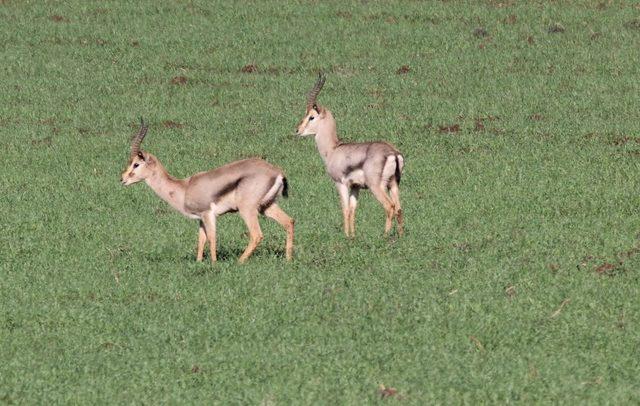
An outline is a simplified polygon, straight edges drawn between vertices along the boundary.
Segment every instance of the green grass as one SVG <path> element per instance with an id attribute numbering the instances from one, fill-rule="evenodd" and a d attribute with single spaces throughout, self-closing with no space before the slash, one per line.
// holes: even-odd
<path id="1" fill-rule="evenodd" d="M 32 404 L 75 403 L 355 404 L 385 402 L 408 404 L 491 403 L 639 403 L 640 317 L 639 192 L 640 123 L 638 119 L 640 24 L 638 7 L 633 1 L 371 2 L 48 1 L 0 0 L 0 293 L 0 403 Z M 126 162 L 129 138 L 140 114 L 152 124 L 144 148 L 158 156 L 173 175 L 182 177 L 246 156 L 261 155 L 286 170 L 292 195 L 281 206 L 296 219 L 296 259 L 289 265 L 283 259 L 284 232 L 274 223 L 262 221 L 265 240 L 245 266 L 235 262 L 247 243 L 243 222 L 235 215 L 219 219 L 219 264 L 195 263 L 197 224 L 175 213 L 142 184 L 122 189 L 118 178 Z M 311 140 L 294 138 L 293 128 L 304 112 L 305 94 L 321 69 L 329 76 L 319 102 L 333 110 L 342 137 L 351 140 L 385 139 L 397 145 L 407 159 L 401 190 L 407 226 L 405 238 L 383 239 L 383 211 L 368 193 L 361 194 L 355 241 L 343 238 L 338 198 Z M 398 389 L 398 394 L 383 401 L 377 391 L 380 384 Z M 184 85 L 171 83 L 178 75 L 188 79 Z M 565 32 L 547 32 L 557 22 Z M 167 119 L 183 125 L 166 129 Z M 488 36 L 473 35 L 482 26 Z M 458 124 L 458 132 L 440 131 Z M 241 71 L 253 63 L 257 72 Z"/>

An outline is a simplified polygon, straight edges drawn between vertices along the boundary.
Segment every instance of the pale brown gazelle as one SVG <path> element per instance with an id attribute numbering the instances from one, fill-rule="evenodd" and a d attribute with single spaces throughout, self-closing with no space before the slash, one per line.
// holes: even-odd
<path id="1" fill-rule="evenodd" d="M 215 169 L 198 173 L 185 179 L 177 179 L 168 174 L 160 162 L 155 156 L 139 149 L 148 129 L 141 118 L 141 126 L 137 135 L 132 138 L 129 162 L 121 177 L 122 184 L 126 186 L 143 180 L 161 198 L 182 214 L 190 218 L 199 220 L 199 232 L 197 248 L 197 261 L 202 261 L 206 241 L 210 243 L 211 260 L 213 264 L 217 260 L 216 249 L 216 217 L 229 212 L 238 212 L 248 227 L 250 240 L 239 261 L 244 263 L 254 251 L 263 238 L 258 219 L 260 213 L 273 219 L 284 227 L 287 235 L 285 252 L 287 260 L 291 260 L 293 255 L 294 221 L 275 203 L 280 195 L 287 197 L 287 179 L 280 169 L 259 158 L 253 158 L 236 161 Z"/>
<path id="2" fill-rule="evenodd" d="M 386 213 L 385 236 L 391 229 L 394 216 L 397 223 L 398 235 L 403 235 L 403 217 L 399 194 L 399 185 L 404 162 L 402 154 L 391 144 L 384 142 L 342 143 L 337 136 L 336 123 L 331 111 L 317 104 L 316 99 L 325 82 L 326 77 L 320 73 L 317 80 L 307 97 L 306 113 L 296 130 L 297 135 L 302 136 L 314 135 L 317 148 L 325 164 L 326 171 L 334 182 L 338 191 L 342 207 L 345 233 L 347 237 L 355 237 L 355 212 L 360 189 L 368 188 L 382 205 Z"/>

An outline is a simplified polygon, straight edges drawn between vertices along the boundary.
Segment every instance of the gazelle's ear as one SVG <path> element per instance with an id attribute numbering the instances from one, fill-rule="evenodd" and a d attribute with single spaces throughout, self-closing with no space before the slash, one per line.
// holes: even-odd
<path id="1" fill-rule="evenodd" d="M 144 155 L 141 151 L 138 151 L 137 156 L 141 159 L 146 161 L 146 159 Z"/>
<path id="2" fill-rule="evenodd" d="M 314 103 L 312 107 L 312 109 L 316 111 L 316 112 L 320 112 L 319 108 L 318 108 L 317 104 Z"/>

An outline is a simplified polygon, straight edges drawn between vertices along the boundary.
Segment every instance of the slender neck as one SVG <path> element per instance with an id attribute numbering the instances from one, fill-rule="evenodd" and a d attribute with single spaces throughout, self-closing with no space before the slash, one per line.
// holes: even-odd
<path id="1" fill-rule="evenodd" d="M 339 141 L 337 134 L 336 123 L 331 112 L 328 110 L 324 110 L 324 115 L 316 132 L 315 137 L 317 148 L 324 161 L 326 162 L 329 156 L 338 145 Z"/>
<path id="2" fill-rule="evenodd" d="M 163 200 L 180 212 L 186 215 L 184 206 L 185 190 L 186 190 L 185 181 L 177 179 L 168 174 L 168 173 L 159 161 L 153 156 L 155 166 L 153 174 L 145 179 L 146 184 Z"/>

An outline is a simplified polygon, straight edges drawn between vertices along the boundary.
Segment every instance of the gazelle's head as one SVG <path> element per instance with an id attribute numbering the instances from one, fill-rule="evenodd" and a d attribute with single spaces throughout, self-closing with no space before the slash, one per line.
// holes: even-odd
<path id="1" fill-rule="evenodd" d="M 326 78 L 321 72 L 314 86 L 308 94 L 307 99 L 306 113 L 299 124 L 296 129 L 296 134 L 299 136 L 315 135 L 320 126 L 322 121 L 325 117 L 326 110 L 322 107 L 317 105 L 316 99 L 325 82 Z"/>
<path id="2" fill-rule="evenodd" d="M 132 139 L 130 156 L 127 166 L 121 175 L 121 183 L 126 186 L 133 184 L 145 179 L 153 173 L 151 166 L 153 162 L 153 158 L 151 155 L 140 150 L 140 146 L 147 132 L 148 129 L 141 117 L 141 126 L 139 132 Z"/>

